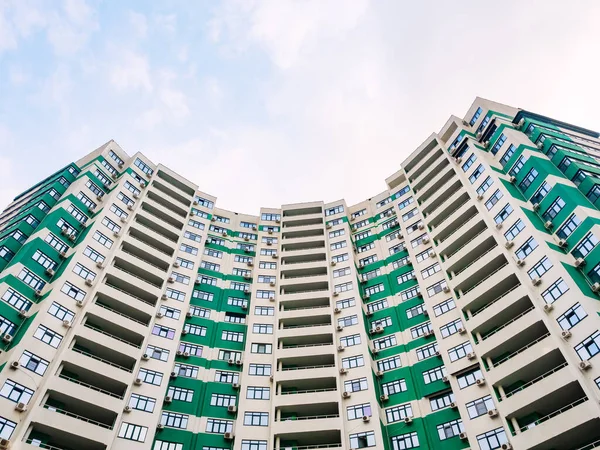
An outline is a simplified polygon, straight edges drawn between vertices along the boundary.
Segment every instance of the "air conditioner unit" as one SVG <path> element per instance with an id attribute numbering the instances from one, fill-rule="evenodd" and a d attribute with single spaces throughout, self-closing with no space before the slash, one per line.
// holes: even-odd
<path id="1" fill-rule="evenodd" d="M 80 299 L 81 300 L 76 300 L 76 306 L 81 307 L 84 305 L 84 301 Z"/>
<path id="2" fill-rule="evenodd" d="M 403 420 L 405 424 L 411 424 L 413 420 L 412 417 L 405 417 Z"/>
<path id="3" fill-rule="evenodd" d="M 369 310 L 366 312 L 366 316 L 368 317 L 372 317 L 374 313 L 372 313 L 374 312 Z"/>
<path id="4" fill-rule="evenodd" d="M 473 352 L 466 354 L 467 359 L 472 360 L 476 358 L 476 354 Z"/>
<path id="5" fill-rule="evenodd" d="M 483 194 L 478 194 L 476 198 L 477 198 L 478 201 L 480 201 L 484 198 Z"/>
<path id="6" fill-rule="evenodd" d="M 120 236 L 119 231 L 114 230 L 116 231 L 113 232 L 113 236 L 115 237 L 119 237 Z"/>
<path id="7" fill-rule="evenodd" d="M 134 382 L 135 385 L 139 386 L 143 384 L 143 382 L 140 378 L 136 378 Z"/>
<path id="8" fill-rule="evenodd" d="M 429 243 L 429 238 L 430 237 L 426 236 L 422 239 L 422 243 L 425 244 Z"/>
<path id="9" fill-rule="evenodd" d="M 272 287 L 276 286 L 276 282 L 275 281 L 271 281 L 270 284 L 271 288 Z"/>
<path id="10" fill-rule="evenodd" d="M 494 418 L 492 417 L 497 417 L 498 415 L 499 414 L 497 409 L 491 409 L 489 410 L 488 411 L 488 416 Z"/>
<path id="11" fill-rule="evenodd" d="M 201 283 L 201 281 L 198 277 L 194 282 L 195 285 L 200 285 Z"/>
<path id="12" fill-rule="evenodd" d="M 442 379 L 443 382 L 445 383 L 449 383 L 449 379 L 448 376 L 444 376 Z"/>
<path id="13" fill-rule="evenodd" d="M 125 216 L 121 216 L 120 218 L 120 222 L 123 223 L 125 223 L 127 218 Z"/>
<path id="14" fill-rule="evenodd" d="M 449 286 L 445 285 L 443 289 L 444 294 L 445 293 L 449 293 L 451 290 Z"/>
<path id="15" fill-rule="evenodd" d="M 434 331 L 433 330 L 429 330 L 425 332 L 423 336 L 426 337 L 430 337 L 434 335 Z"/>
<path id="16" fill-rule="evenodd" d="M 553 304 L 545 304 L 543 308 L 546 313 L 547 313 L 551 312 L 554 308 Z"/>
<path id="17" fill-rule="evenodd" d="M 247 310 L 248 309 L 248 305 L 247 303 L 243 303 L 241 306 L 241 307 L 243 310 Z"/>
<path id="18" fill-rule="evenodd" d="M 485 379 L 481 379 L 481 378 L 476 380 L 476 384 L 479 386 L 484 386 L 485 384 Z"/>
<path id="19" fill-rule="evenodd" d="M 227 232 L 225 231 L 223 231 L 222 234 L 223 237 L 227 237 Z"/>
<path id="20" fill-rule="evenodd" d="M 225 440 L 233 440 L 234 438 L 234 433 L 232 432 L 225 432 L 223 436 Z"/>
<path id="21" fill-rule="evenodd" d="M 431 250 L 428 252 L 428 256 L 431 258 L 435 257 L 436 253 L 435 255 L 435 251 Z"/>
<path id="22" fill-rule="evenodd" d="M 252 225 L 251 229 L 254 231 L 258 230 L 257 229 L 257 226 L 256 225 Z"/>
<path id="23" fill-rule="evenodd" d="M 534 286 L 539 286 L 537 285 L 541 284 L 542 280 L 539 278 L 533 278 L 531 281 Z"/>
<path id="24" fill-rule="evenodd" d="M 544 145 L 543 142 L 540 142 L 536 144 L 536 145 L 538 149 L 542 149 Z"/>
<path id="25" fill-rule="evenodd" d="M 512 444 L 508 443 L 504 443 L 503 445 L 502 443 L 501 449 L 504 450 L 512 450 L 513 448 Z"/>
<path id="26" fill-rule="evenodd" d="M 381 371 L 377 371 L 376 374 L 377 377 L 383 377 L 384 373 Z"/>
<path id="27" fill-rule="evenodd" d="M 62 251 L 59 253 L 59 257 L 62 259 L 64 259 L 68 256 L 67 255 L 66 251 Z"/>
<path id="28" fill-rule="evenodd" d="M 177 351 L 176 352 L 176 356 L 182 356 L 183 353 L 179 350 Z"/>
<path id="29" fill-rule="evenodd" d="M 426 227 L 425 226 L 423 223 L 419 223 L 418 225 L 418 229 L 421 230 L 422 230 Z"/>
<path id="30" fill-rule="evenodd" d="M 171 403 L 172 401 L 172 397 L 170 396 L 165 396 L 164 401 L 166 403 Z"/>
<path id="31" fill-rule="evenodd" d="M 567 339 L 571 337 L 571 332 L 568 330 L 564 330 L 561 332 L 561 336 L 563 339 Z"/>
<path id="32" fill-rule="evenodd" d="M 326 226 L 327 229 L 331 229 L 332 227 L 331 223 L 327 223 Z"/>
<path id="33" fill-rule="evenodd" d="M 72 242 L 74 242 L 77 238 L 75 234 L 70 234 L 69 236 L 69 240 Z"/>
<path id="34" fill-rule="evenodd" d="M 387 401 L 389 400 L 389 396 L 385 394 L 384 394 L 380 396 L 380 401 L 383 402 Z"/>
<path id="35" fill-rule="evenodd" d="M 142 356 L 142 360 L 149 360 L 149 355 L 147 354 L 143 354 Z"/>
<path id="36" fill-rule="evenodd" d="M 3 335 L 2 340 L 5 343 L 11 343 L 13 338 L 10 334 L 7 333 Z"/>
<path id="37" fill-rule="evenodd" d="M 139 198 L 139 194 L 136 192 L 134 192 L 133 195 L 134 198 L 137 199 Z"/>
<path id="38" fill-rule="evenodd" d="M 331 294 L 335 297 L 339 296 L 339 292 L 335 291 Z"/>
<path id="39" fill-rule="evenodd" d="M 253 267 L 253 261 L 249 260 L 248 262 L 247 260 L 247 266 L 249 267 Z"/>
<path id="40" fill-rule="evenodd" d="M 172 278 L 171 276 L 167 278 L 167 282 L 170 283 L 174 283 L 175 280 L 173 276 Z"/>
<path id="41" fill-rule="evenodd" d="M 458 329 L 458 333 L 461 334 L 465 334 L 467 333 L 466 329 L 465 329 L 461 327 L 461 328 Z"/>
<path id="42" fill-rule="evenodd" d="M 585 266 L 585 260 L 582 258 L 577 258 L 575 261 L 575 267 L 578 268 Z"/>
<path id="43" fill-rule="evenodd" d="M 436 357 L 441 357 L 441 353 L 440 351 L 436 351 L 435 354 Z"/>
<path id="44" fill-rule="evenodd" d="M 91 278 L 86 278 L 85 283 L 88 286 L 92 286 L 93 282 L 93 279 Z"/>
<path id="45" fill-rule="evenodd" d="M 19 361 L 14 361 L 10 364 L 10 368 L 13 369 L 17 369 L 20 365 Z"/>
<path id="46" fill-rule="evenodd" d="M 341 309 L 336 307 L 334 310 L 334 313 L 337 314 L 341 313 L 342 310 Z"/>
<path id="47" fill-rule="evenodd" d="M 553 223 L 550 221 L 546 221 L 544 225 L 544 227 L 548 230 L 552 229 L 553 227 Z"/>
<path id="48" fill-rule="evenodd" d="M 558 242 L 558 246 L 562 248 L 568 247 L 567 246 L 567 241 L 564 239 L 559 239 Z"/>
<path id="49" fill-rule="evenodd" d="M 144 182 L 140 182 L 139 184 L 142 189 L 144 189 L 146 187 L 146 183 Z"/>
<path id="50" fill-rule="evenodd" d="M 516 182 L 516 178 L 515 176 L 511 176 L 509 179 L 510 183 L 514 184 Z"/>
<path id="51" fill-rule="evenodd" d="M 592 284 L 591 289 L 594 293 L 598 293 L 600 290 L 600 283 L 596 283 L 598 282 Z"/>
<path id="52" fill-rule="evenodd" d="M 236 413 L 237 411 L 237 406 L 235 405 L 229 405 L 227 409 L 228 412 L 231 413 Z"/>
<path id="53" fill-rule="evenodd" d="M 235 390 L 239 390 L 241 386 L 240 385 L 239 383 L 234 383 L 233 382 L 232 387 Z"/>
<path id="54" fill-rule="evenodd" d="M 506 249 L 509 249 L 513 247 L 514 246 L 514 242 L 511 240 L 510 240 L 506 242 L 505 243 L 504 245 Z"/>
<path id="55" fill-rule="evenodd" d="M 348 371 L 349 370 L 343 367 L 339 369 L 339 373 L 342 375 L 347 373 Z"/>
<path id="56" fill-rule="evenodd" d="M 500 229 L 504 226 L 503 225 L 502 223 L 496 223 L 495 227 L 497 228 L 495 229 Z"/>
<path id="57" fill-rule="evenodd" d="M 346 391 L 344 391 L 342 395 L 343 398 L 345 399 L 350 398 L 351 394 L 350 392 Z"/>
<path id="58" fill-rule="evenodd" d="M 158 311 L 160 312 L 158 312 L 155 314 L 156 318 L 163 318 L 163 316 L 164 316 L 162 312 Z"/>
<path id="59" fill-rule="evenodd" d="M 25 403 L 21 402 L 20 402 L 15 405 L 15 410 L 20 412 L 24 412 L 27 410 L 27 406 Z"/>
<path id="60" fill-rule="evenodd" d="M 245 294 L 249 294 L 251 293 L 251 289 L 249 288 L 245 288 L 244 291 Z"/>
<path id="61" fill-rule="evenodd" d="M 462 157 L 456 157 L 455 160 L 456 163 L 458 164 L 462 163 Z"/>
<path id="62" fill-rule="evenodd" d="M 384 331 L 384 327 L 380 326 L 377 326 L 374 331 L 376 332 L 374 333 L 382 333 Z"/>
<path id="63" fill-rule="evenodd" d="M 183 352 L 183 356 L 184 358 L 188 358 L 190 357 L 190 353 L 188 352 Z M 241 365 L 241 361 L 239 361 L 240 366 Z"/>
<path id="64" fill-rule="evenodd" d="M 538 203 L 534 203 L 533 205 L 533 209 L 534 211 L 538 211 L 540 207 L 540 204 Z"/>
<path id="65" fill-rule="evenodd" d="M 176 379 L 177 377 L 177 373 L 175 372 L 171 372 L 170 374 L 170 378 L 172 379 Z"/>
<path id="66" fill-rule="evenodd" d="M 28 317 L 27 312 L 28 311 L 24 309 L 20 309 L 18 313 L 19 318 L 23 319 Z"/>
<path id="67" fill-rule="evenodd" d="M 127 405 L 123 408 L 123 411 L 127 413 L 131 412 L 132 409 L 131 406 Z"/>
<path id="68" fill-rule="evenodd" d="M 116 180 L 117 178 L 117 174 L 115 173 L 114 172 L 111 176 L 113 180 Z"/>
<path id="69" fill-rule="evenodd" d="M 161 299 L 164 300 L 168 300 L 168 297 L 166 293 L 165 293 L 161 295 Z"/>
<path id="70" fill-rule="evenodd" d="M 239 366 L 243 365 L 243 364 L 242 360 L 239 360 L 239 359 L 235 361 L 235 364 Z"/>
<path id="71" fill-rule="evenodd" d="M 274 259 L 278 258 L 278 254 L 276 252 L 272 254 L 272 258 Z"/>
<path id="72" fill-rule="evenodd" d="M 156 428 L 158 429 L 156 430 L 163 430 L 165 426 L 163 425 L 165 424 L 159 423 L 158 423 Z"/>
<path id="73" fill-rule="evenodd" d="M 71 322 L 68 320 L 63 320 L 62 322 L 62 326 L 65 328 L 70 328 L 71 326 Z"/>
<path id="74" fill-rule="evenodd" d="M 244 275 L 244 278 L 247 279 L 251 279 L 252 277 L 252 273 L 250 270 L 248 273 L 247 271 Z"/>
<path id="75" fill-rule="evenodd" d="M 483 144 L 484 148 L 488 149 L 487 148 L 489 147 L 490 143 L 489 139 L 487 142 L 486 140 Z"/>
<path id="76" fill-rule="evenodd" d="M 336 331 L 343 331 L 344 327 L 342 325 L 338 325 L 336 329 L 338 330 Z"/>
<path id="77" fill-rule="evenodd" d="M 370 298 L 370 294 L 366 293 L 363 295 L 363 299 L 365 300 L 369 300 Z"/>
<path id="78" fill-rule="evenodd" d="M 178 261 L 174 261 L 172 265 L 173 265 L 174 268 L 178 268 L 180 267 L 180 263 Z"/>
<path id="79" fill-rule="evenodd" d="M 96 197 L 97 201 L 102 202 L 103 200 L 103 195 L 97 195 Z"/>
<path id="80" fill-rule="evenodd" d="M 592 366 L 591 362 L 588 360 L 584 360 L 579 363 L 579 368 L 583 371 L 590 369 Z"/>
<path id="81" fill-rule="evenodd" d="M 459 438 L 462 440 L 467 440 L 468 438 L 467 434 L 466 432 L 462 432 L 459 434 Z"/>
<path id="82" fill-rule="evenodd" d="M 96 267 L 100 269 L 104 268 L 103 267 L 103 262 L 101 261 L 97 261 L 96 263 Z"/>
<path id="83" fill-rule="evenodd" d="M 362 418 L 363 422 L 367 423 L 368 422 L 370 421 L 370 416 L 363 416 Z"/>
<path id="84" fill-rule="evenodd" d="M 521 259 L 517 259 L 516 262 L 517 266 L 521 267 L 522 266 L 525 264 L 525 261 Z"/>

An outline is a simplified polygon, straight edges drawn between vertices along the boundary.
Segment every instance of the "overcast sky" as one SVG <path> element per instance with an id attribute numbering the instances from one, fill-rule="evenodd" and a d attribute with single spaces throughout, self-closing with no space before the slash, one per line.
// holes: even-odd
<path id="1" fill-rule="evenodd" d="M 218 197 L 218 207 L 256 214 L 260 206 L 277 207 L 284 203 L 345 198 L 351 205 L 385 190 L 384 180 L 431 132 L 438 131 L 452 113 L 462 117 L 477 95 L 600 130 L 599 48 L 600 40 L 600 1 L 544 1 L 467 2 L 378 0 L 234 1 L 201 1 L 0 0 L 0 210 L 17 194 L 64 165 L 114 138 L 129 155 L 142 150 L 153 162 L 161 162 L 198 184 L 202 190 Z"/>

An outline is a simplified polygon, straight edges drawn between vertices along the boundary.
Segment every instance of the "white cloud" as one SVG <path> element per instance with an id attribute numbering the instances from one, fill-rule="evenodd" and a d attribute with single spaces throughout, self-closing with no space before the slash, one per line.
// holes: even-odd
<path id="1" fill-rule="evenodd" d="M 150 67 L 147 56 L 131 50 L 124 49 L 119 52 L 115 47 L 114 50 L 117 55 L 117 60 L 109 61 L 107 65 L 108 76 L 112 85 L 119 91 L 132 90 L 136 91 L 139 90 L 150 92 L 153 88 L 151 80 Z"/>
<path id="2" fill-rule="evenodd" d="M 144 38 L 147 36 L 148 30 L 148 24 L 147 19 L 145 15 L 134 11 L 129 11 L 129 21 L 131 26 L 137 37 Z"/>

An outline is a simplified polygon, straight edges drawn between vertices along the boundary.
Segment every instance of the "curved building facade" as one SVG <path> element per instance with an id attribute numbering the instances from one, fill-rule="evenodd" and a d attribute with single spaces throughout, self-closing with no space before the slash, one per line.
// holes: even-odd
<path id="1" fill-rule="evenodd" d="M 145 450 L 460 449 L 590 449 L 600 445 L 600 326 L 599 309 L 600 273 L 600 141 L 598 133 L 524 110 L 477 98 L 463 119 L 452 115 L 440 131 L 429 136 L 386 181 L 386 190 L 358 204 L 312 202 L 261 209 L 255 216 L 218 209 L 217 200 L 193 183 L 139 153 L 130 156 L 112 140 L 17 196 L 0 217 L 0 449 Z"/>

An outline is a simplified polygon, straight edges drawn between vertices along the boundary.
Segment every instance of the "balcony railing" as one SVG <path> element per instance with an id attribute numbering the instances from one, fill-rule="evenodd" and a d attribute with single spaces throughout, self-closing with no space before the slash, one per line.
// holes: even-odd
<path id="1" fill-rule="evenodd" d="M 447 256 L 447 259 L 449 259 L 456 254 L 473 241 L 483 233 L 488 230 L 490 230 L 488 228 L 484 228 L 476 234 L 469 240 L 457 249 Z"/>
<path id="2" fill-rule="evenodd" d="M 291 329 L 304 328 L 315 327 L 332 325 L 332 323 L 330 322 L 328 323 L 309 324 L 301 325 L 296 325 L 286 326 L 284 325 L 282 329 L 284 330 Z"/>
<path id="3" fill-rule="evenodd" d="M 468 197 L 465 201 L 460 204 L 456 206 L 455 211 L 457 211 L 463 206 L 467 203 L 468 203 L 472 200 L 469 198 Z M 440 223 L 436 225 L 434 229 L 439 229 L 444 223 L 451 215 L 447 215 L 449 216 L 444 217 Z"/>
<path id="4" fill-rule="evenodd" d="M 164 251 L 145 241 L 131 234 L 127 234 L 127 238 L 131 238 L 136 240 L 144 244 L 161 253 L 169 257 L 170 259 L 172 256 L 172 252 L 170 255 L 169 253 Z"/>
<path id="5" fill-rule="evenodd" d="M 328 444 L 312 445 L 298 446 L 294 445 L 290 447 L 294 450 L 306 450 L 330 448 L 341 448 L 342 444 L 338 443 L 339 444 Z M 286 446 L 284 447 L 274 447 L 274 450 L 289 450 L 290 446 Z"/>
<path id="6" fill-rule="evenodd" d="M 448 235 L 442 240 L 439 241 L 439 245 L 440 244 L 446 241 L 450 238 L 455 234 L 460 231 L 463 226 L 467 223 L 474 217 L 475 217 L 480 213 L 476 212 L 475 212 L 456 227 L 455 230 Z"/>
<path id="7" fill-rule="evenodd" d="M 333 414 L 329 415 L 325 415 L 305 416 L 285 418 L 281 418 L 279 421 L 282 422 L 290 421 L 311 420 L 317 419 L 336 418 L 340 418 L 339 414 Z M 278 421 L 277 419 L 276 417 L 274 421 Z"/>
<path id="8" fill-rule="evenodd" d="M 298 348 L 311 347 L 326 346 L 333 345 L 333 341 L 328 343 L 324 343 L 308 344 L 289 345 L 285 345 L 281 348 L 284 349 Z"/>
<path id="9" fill-rule="evenodd" d="M 163 272 L 167 272 L 168 269 L 166 269 L 150 262 L 133 253 L 122 248 L 121 249 L 122 252 L 132 256 L 141 261 L 162 271 Z"/>
<path id="10" fill-rule="evenodd" d="M 524 346 L 518 350 L 505 357 L 498 361 L 493 364 L 493 367 L 496 367 L 528 349 L 547 337 L 550 336 L 550 333 L 546 333 L 530 343 Z"/>
<path id="11" fill-rule="evenodd" d="M 475 312 L 472 313 L 472 317 L 474 317 L 479 314 L 498 301 L 503 298 L 511 292 L 521 286 L 520 284 L 511 288 L 490 302 L 480 309 Z"/>
<path id="12" fill-rule="evenodd" d="M 319 309 L 326 308 L 330 306 L 329 304 L 325 305 L 317 306 L 295 307 L 285 307 L 283 310 L 283 312 L 292 311 L 307 310 L 314 309 Z"/>
<path id="13" fill-rule="evenodd" d="M 59 378 L 61 378 L 82 386 L 86 387 L 93 390 L 110 396 L 118 399 L 122 399 L 125 397 L 122 395 L 118 395 L 92 385 L 67 376 L 63 374 L 59 374 Z"/>
<path id="14" fill-rule="evenodd" d="M 84 326 L 102 334 L 117 340 L 134 347 L 139 349 L 142 346 L 133 343 L 124 339 L 107 332 L 100 329 L 86 322 Z"/>
<path id="15" fill-rule="evenodd" d="M 140 324 L 147 327 L 147 323 L 145 323 L 128 315 L 124 314 L 113 309 L 105 305 L 95 302 L 96 305 L 113 313 L 121 316 Z"/>
<path id="16" fill-rule="evenodd" d="M 87 352 L 80 350 L 81 349 L 72 348 L 71 350 L 74 352 L 82 354 L 86 356 L 104 363 L 109 365 L 131 373 L 133 372 L 133 370 L 117 364 L 96 356 Z"/>
<path id="17" fill-rule="evenodd" d="M 148 279 L 139 276 L 133 273 L 132 272 L 115 265 L 113 265 L 114 268 L 127 274 L 148 284 L 157 288 L 161 288 L 161 285 L 148 280 Z"/>
<path id="18" fill-rule="evenodd" d="M 483 253 L 477 256 L 476 259 L 455 273 L 455 277 L 469 268 L 479 261 L 486 255 L 495 249 L 499 248 L 496 242 L 495 245 Z"/>
<path id="19" fill-rule="evenodd" d="M 31 444 L 36 447 L 43 449 L 50 450 L 65 450 L 62 448 L 43 443 L 39 442 L 39 440 L 35 440 L 30 438 L 26 440 L 26 444 Z"/>
<path id="20" fill-rule="evenodd" d="M 101 422 L 96 421 L 61 409 L 53 407 L 47 404 L 46 403 L 43 407 L 50 410 L 70 417 L 89 423 L 96 425 L 103 428 L 111 430 L 113 429 L 113 425 L 108 425 Z"/>
<path id="21" fill-rule="evenodd" d="M 482 341 L 483 341 L 494 335 L 509 325 L 525 315 L 534 309 L 534 305 L 530 307 L 521 313 L 499 327 L 482 336 Z"/>
<path id="22" fill-rule="evenodd" d="M 508 398 L 523 390 L 555 373 L 569 364 L 565 362 L 558 366 L 526 383 L 518 388 L 515 389 L 505 394 L 505 398 Z M 499 399 L 502 401 L 502 398 Z"/>
<path id="23" fill-rule="evenodd" d="M 282 368 L 281 371 L 289 371 L 302 370 L 309 369 L 322 368 L 326 368 L 335 367 L 335 365 L 333 364 L 329 364 L 325 365 L 316 365 L 310 366 L 294 367 Z"/>
<path id="24" fill-rule="evenodd" d="M 282 393 L 278 395 L 287 395 L 300 394 L 309 393 L 328 392 L 335 391 L 338 389 L 334 387 L 334 388 L 313 389 L 307 390 L 301 390 L 285 392 L 280 392 Z"/>
<path id="25" fill-rule="evenodd" d="M 600 440 L 596 440 L 598 441 L 595 441 L 582 447 L 579 447 L 575 450 L 589 450 L 600 447 Z"/>
<path id="26" fill-rule="evenodd" d="M 523 432 L 529 430 L 532 425 L 536 426 L 548 420 L 569 410 L 589 400 L 587 396 L 586 396 L 575 401 L 570 404 L 559 409 L 545 416 L 544 416 L 532 423 L 520 428 L 520 431 Z M 515 435 L 515 431 L 513 431 L 512 434 Z"/>
<path id="27" fill-rule="evenodd" d="M 469 292 L 470 292 L 482 284 L 501 270 L 509 264 L 506 260 L 503 264 L 492 272 L 477 283 L 469 288 L 469 289 L 463 291 L 463 295 L 465 295 Z"/>
<path id="28" fill-rule="evenodd" d="M 151 306 L 156 306 L 156 304 L 141 298 L 129 292 L 122 289 L 107 281 L 106 280 L 105 285 L 106 285 L 123 293 L 131 297 L 141 301 Z"/>

